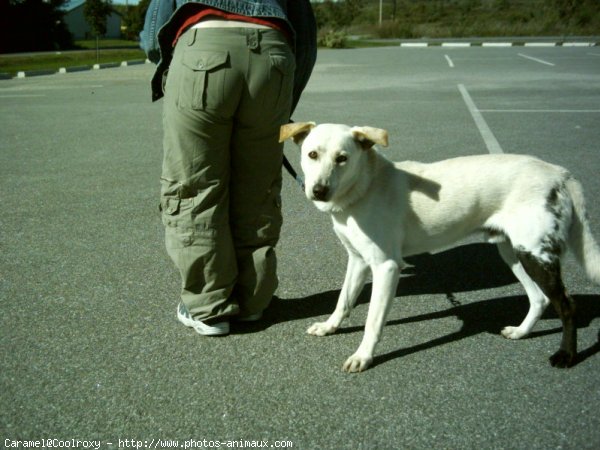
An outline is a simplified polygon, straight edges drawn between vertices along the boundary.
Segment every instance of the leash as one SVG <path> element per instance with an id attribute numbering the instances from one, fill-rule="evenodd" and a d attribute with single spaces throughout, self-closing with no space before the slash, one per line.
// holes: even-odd
<path id="1" fill-rule="evenodd" d="M 302 176 L 297 173 L 285 155 L 284 153 L 283 156 L 283 165 L 287 171 L 295 180 L 299 185 L 303 192 L 304 192 L 305 188 L 304 180 Z M 290 119 L 288 122 L 293 123 L 294 121 Z"/>
<path id="2" fill-rule="evenodd" d="M 305 188 L 304 180 L 302 176 L 297 173 L 290 163 L 285 155 L 283 157 L 283 165 L 288 172 L 295 180 L 299 185 L 303 192 L 304 192 Z"/>

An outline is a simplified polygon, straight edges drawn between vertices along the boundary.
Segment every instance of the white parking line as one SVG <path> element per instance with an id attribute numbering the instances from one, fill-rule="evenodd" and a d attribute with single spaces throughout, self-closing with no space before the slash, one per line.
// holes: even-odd
<path id="1" fill-rule="evenodd" d="M 551 66 L 555 66 L 555 64 L 530 56 L 520 53 L 518 53 L 518 56 L 534 61 L 539 63 Z"/>
<path id="2" fill-rule="evenodd" d="M 11 95 L 0 95 L 0 98 L 21 98 L 40 97 L 46 97 L 46 95 L 44 94 L 15 94 Z"/>
<path id="3" fill-rule="evenodd" d="M 480 112 L 492 113 L 496 112 L 501 113 L 600 113 L 600 109 L 583 109 L 579 110 L 563 109 L 479 109 Z"/>
<path id="4" fill-rule="evenodd" d="M 454 68 L 454 64 L 452 60 L 449 56 L 449 55 L 445 54 L 447 55 L 444 55 L 446 60 L 447 60 L 448 64 L 450 68 Z"/>
<path id="5" fill-rule="evenodd" d="M 458 88 L 469 111 L 485 143 L 489 153 L 496 154 L 504 153 L 500 145 L 475 104 L 467 90 L 463 84 L 459 84 Z"/>

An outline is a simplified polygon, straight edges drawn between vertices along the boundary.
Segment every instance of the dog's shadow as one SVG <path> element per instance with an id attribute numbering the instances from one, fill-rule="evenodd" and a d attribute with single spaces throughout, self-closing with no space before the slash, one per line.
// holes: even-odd
<path id="1" fill-rule="evenodd" d="M 481 301 L 465 305 L 455 304 L 449 308 L 438 312 L 389 321 L 386 326 L 391 326 L 442 318 L 457 317 L 462 323 L 461 328 L 455 332 L 415 346 L 400 349 L 374 357 L 373 366 L 401 357 L 483 333 L 499 334 L 502 328 L 507 325 L 518 325 L 525 316 L 528 308 L 527 299 L 523 296 L 513 296 Z M 577 317 L 576 324 L 577 328 L 586 328 L 590 326 L 592 320 L 600 316 L 600 304 L 598 296 L 588 295 L 573 295 L 577 308 Z M 576 365 L 600 351 L 600 329 L 597 342 L 585 350 L 578 352 Z M 527 338 L 534 338 L 563 332 L 560 326 L 556 328 L 539 331 L 533 331 Z M 545 312 L 541 319 L 558 319 L 557 315 L 551 306 Z M 363 330 L 359 326 L 338 330 L 342 333 Z"/>
<path id="2" fill-rule="evenodd" d="M 400 357 L 463 339 L 481 333 L 499 334 L 505 325 L 519 325 L 528 311 L 528 302 L 525 294 L 502 298 L 489 299 L 463 305 L 455 297 L 456 293 L 488 289 L 512 284 L 517 282 L 509 268 L 501 259 L 495 246 L 487 244 L 470 244 L 434 255 L 425 254 L 406 259 L 413 267 L 404 270 L 396 295 L 400 297 L 408 295 L 445 294 L 449 302 L 449 308 L 438 312 L 389 321 L 386 326 L 391 326 L 456 316 L 462 323 L 462 328 L 456 332 L 413 347 L 400 349 L 386 354 L 375 356 L 373 366 Z M 332 290 L 302 298 L 290 299 L 274 299 L 262 321 L 249 324 L 237 331 L 242 333 L 257 331 L 278 323 L 320 316 L 333 313 L 340 291 Z M 592 295 L 573 295 L 577 308 L 577 328 L 587 328 L 594 318 L 600 317 L 600 297 Z M 600 351 L 600 331 L 598 342 L 578 354 L 578 363 Z M 369 302 L 371 287 L 369 283 L 359 297 L 357 304 Z M 529 338 L 562 332 L 560 328 L 530 333 Z M 363 327 L 344 327 L 336 333 L 350 333 L 363 331 Z M 557 318 L 553 308 L 549 307 L 542 318 Z"/>

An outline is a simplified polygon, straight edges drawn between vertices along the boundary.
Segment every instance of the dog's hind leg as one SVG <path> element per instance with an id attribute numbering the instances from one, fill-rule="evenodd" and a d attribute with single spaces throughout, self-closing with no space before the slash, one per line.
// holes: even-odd
<path id="1" fill-rule="evenodd" d="M 506 241 L 498 243 L 498 249 L 502 258 L 511 269 L 526 291 L 529 301 L 529 310 L 525 318 L 519 326 L 507 326 L 500 332 L 506 339 L 519 339 L 528 335 L 542 315 L 544 311 L 550 302 L 538 285 L 532 280 L 523 267 L 512 248 L 511 243 Z"/>
<path id="2" fill-rule="evenodd" d="M 334 333 L 338 329 L 344 318 L 348 317 L 365 283 L 369 268 L 362 258 L 350 251 L 344 283 L 335 309 L 331 316 L 324 322 L 319 322 L 315 323 L 308 328 L 307 333 L 316 336 L 323 336 Z"/>
<path id="3" fill-rule="evenodd" d="M 550 300 L 557 312 L 561 320 L 563 328 L 562 338 L 560 347 L 558 351 L 550 357 L 550 365 L 562 368 L 569 367 L 575 364 L 577 352 L 577 341 L 575 321 L 575 304 L 573 300 L 566 292 L 561 276 L 560 259 L 556 256 L 548 261 L 543 261 L 530 253 L 525 251 L 516 250 L 517 256 L 527 273 L 541 289 Z"/>

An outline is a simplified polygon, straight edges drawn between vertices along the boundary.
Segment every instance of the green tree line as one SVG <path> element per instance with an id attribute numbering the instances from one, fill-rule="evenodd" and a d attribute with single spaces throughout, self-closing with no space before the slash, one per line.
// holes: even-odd
<path id="1" fill-rule="evenodd" d="M 72 37 L 62 21 L 63 14 L 60 8 L 67 0 L 0 0 L 0 53 L 39 50 L 55 50 L 72 47 L 73 43 Z"/>
<path id="2" fill-rule="evenodd" d="M 328 46 L 342 46 L 345 33 L 367 34 L 377 37 L 413 38 L 432 37 L 443 37 L 543 35 L 597 35 L 600 30 L 600 0 L 382 0 L 346 0 L 336 1 L 327 0 L 319 2 L 313 2 L 321 43 Z M 0 0 L 0 53 L 70 49 L 74 46 L 73 38 L 63 22 L 64 12 L 62 8 L 67 0 Z M 124 38 L 135 40 L 143 26 L 144 18 L 150 0 L 141 0 L 136 6 L 112 5 L 121 15 L 124 28 Z M 92 27 L 102 35 L 102 20 Z M 91 0 L 91 3 L 110 3 L 110 0 Z"/>
<path id="3" fill-rule="evenodd" d="M 369 34 L 378 37 L 412 38 L 433 37 L 510 36 L 526 35 L 530 36 L 551 35 L 561 36 L 568 35 L 597 35 L 600 31 L 600 0 L 382 0 L 354 0 L 336 1 L 326 0 L 313 5 L 321 35 L 332 31 L 349 30 L 355 33 Z"/>

